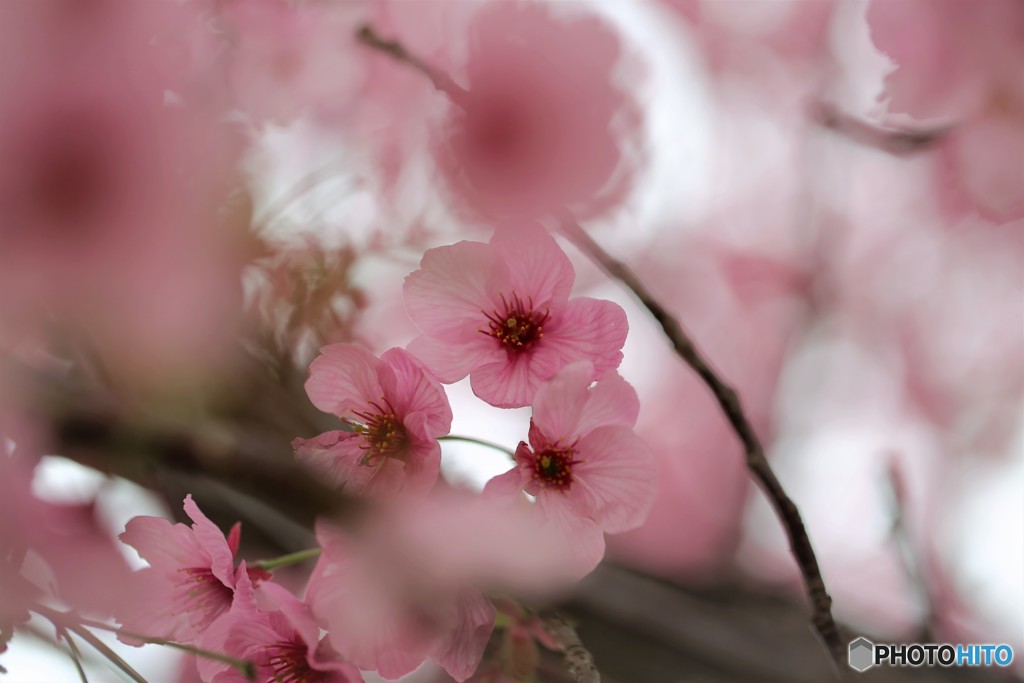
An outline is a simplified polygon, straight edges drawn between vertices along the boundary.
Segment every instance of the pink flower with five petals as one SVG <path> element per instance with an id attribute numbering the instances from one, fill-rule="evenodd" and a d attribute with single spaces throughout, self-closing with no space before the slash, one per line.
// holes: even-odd
<path id="1" fill-rule="evenodd" d="M 236 569 L 233 562 L 240 538 L 240 527 L 236 524 L 226 539 L 220 529 L 202 513 L 189 494 L 184 501 L 184 510 L 194 522 L 191 527 L 155 517 L 139 516 L 129 521 L 119 539 L 138 550 L 139 555 L 151 565 L 136 573 L 136 599 L 119 610 L 117 615 L 126 633 L 121 639 L 131 644 L 140 644 L 127 634 L 135 633 L 187 643 L 195 641 L 214 621 L 227 612 L 232 603 L 239 577 L 245 572 L 254 583 L 270 577 L 269 573 L 253 569 Z"/>
<path id="2" fill-rule="evenodd" d="M 506 408 L 528 406 L 541 383 L 575 360 L 589 360 L 593 380 L 618 367 L 628 328 L 625 312 L 613 302 L 583 297 L 568 298 L 576 275 L 570 262 L 551 235 L 535 222 L 498 230 L 488 244 L 467 241 L 426 251 L 420 269 L 407 276 L 403 291 L 408 315 L 424 334 L 413 341 L 408 348 L 443 382 L 452 383 L 469 375 L 475 395 L 494 406 Z"/>
<path id="3" fill-rule="evenodd" d="M 587 572 L 599 563 L 604 553 L 603 532 L 616 533 L 636 528 L 644 522 L 654 499 L 656 470 L 651 449 L 632 431 L 640 408 L 635 389 L 616 373 L 591 386 L 592 369 L 587 362 L 572 363 L 539 389 L 535 398 L 528 443 L 521 441 L 515 454 L 516 467 L 492 479 L 485 488 L 485 494 L 512 498 L 524 491 L 536 497 L 537 509 L 564 538 L 570 553 Z"/>
<path id="4" fill-rule="evenodd" d="M 332 344 L 321 349 L 321 355 L 312 362 L 306 391 L 315 406 L 340 418 L 347 429 L 327 432 L 311 439 L 294 439 L 293 444 L 297 458 L 326 473 L 338 485 L 358 494 L 387 495 L 401 491 L 408 495 L 426 494 L 437 480 L 440 464 L 440 447 L 436 439 L 448 433 L 452 419 L 452 412 L 443 388 L 428 376 L 414 357 L 404 350 L 396 348 L 387 351 L 378 359 L 362 348 L 349 344 Z"/>

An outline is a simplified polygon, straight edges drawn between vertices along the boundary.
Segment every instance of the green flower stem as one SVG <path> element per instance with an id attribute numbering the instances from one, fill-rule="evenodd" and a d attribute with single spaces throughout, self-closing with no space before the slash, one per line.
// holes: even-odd
<path id="1" fill-rule="evenodd" d="M 283 566 L 287 566 L 300 563 L 312 559 L 317 558 L 322 552 L 321 548 L 313 548 L 288 554 L 271 559 L 254 562 L 250 566 L 257 569 L 266 570 L 272 570 Z"/>
<path id="2" fill-rule="evenodd" d="M 514 460 L 515 458 L 513 451 L 496 443 L 472 437 L 457 435 L 448 435 L 437 438 L 440 441 L 455 441 L 475 444 L 499 451 L 504 453 Z"/>

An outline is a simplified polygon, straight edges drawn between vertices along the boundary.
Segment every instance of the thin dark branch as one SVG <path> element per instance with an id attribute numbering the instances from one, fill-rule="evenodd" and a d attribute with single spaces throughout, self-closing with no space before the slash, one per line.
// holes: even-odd
<path id="1" fill-rule="evenodd" d="M 564 655 L 564 666 L 576 683 L 601 683 L 601 677 L 591 654 L 583 644 L 573 626 L 557 615 L 551 615 L 543 619 L 544 628 L 557 644 Z"/>
<path id="2" fill-rule="evenodd" d="M 949 132 L 949 128 L 939 128 L 928 130 L 904 130 L 880 127 L 847 114 L 828 104 L 819 104 L 812 113 L 812 119 L 822 126 L 858 144 L 876 149 L 898 156 L 903 156 L 922 152 L 935 145 Z"/>
<path id="3" fill-rule="evenodd" d="M 676 352 L 697 374 L 710 390 L 743 446 L 749 471 L 767 497 L 786 532 L 792 552 L 797 561 L 812 608 L 812 624 L 828 648 L 836 665 L 841 667 L 846 657 L 846 650 L 831 611 L 832 600 L 826 589 L 817 559 L 798 508 L 786 493 L 766 458 L 762 445 L 743 409 L 740 399 L 734 389 L 716 373 L 684 330 L 681 324 L 649 290 L 629 267 L 609 254 L 566 212 L 561 218 L 562 232 L 579 248 L 611 276 L 625 285 L 657 321 Z"/>
<path id="4" fill-rule="evenodd" d="M 365 25 L 356 32 L 357 39 L 369 47 L 385 53 L 397 61 L 402 62 L 425 75 L 436 89 L 450 98 L 455 104 L 463 105 L 468 91 L 459 85 L 444 71 L 434 67 L 411 53 L 398 41 L 385 39 L 376 33 L 372 27 Z"/>

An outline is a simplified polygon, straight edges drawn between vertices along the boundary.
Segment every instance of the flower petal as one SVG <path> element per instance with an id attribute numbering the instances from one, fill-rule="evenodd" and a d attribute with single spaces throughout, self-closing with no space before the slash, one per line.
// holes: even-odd
<path id="1" fill-rule="evenodd" d="M 567 301 L 575 278 L 575 272 L 567 256 L 547 230 L 534 221 L 526 221 L 513 227 L 505 226 L 497 230 L 490 241 L 507 265 L 510 279 L 511 291 L 503 292 L 507 297 L 514 293 L 526 301 L 529 296 L 535 307 L 560 307 Z"/>
<path id="2" fill-rule="evenodd" d="M 468 339 L 465 343 L 453 343 L 425 335 L 416 338 L 408 346 L 408 351 L 420 360 L 439 381 L 446 384 L 454 383 L 464 378 L 475 368 L 486 364 L 503 360 L 507 353 L 493 337 L 488 337 L 476 332 L 476 337 Z"/>
<path id="3" fill-rule="evenodd" d="M 625 313 L 619 305 L 611 301 L 580 297 L 569 301 L 565 308 L 545 326 L 545 348 L 559 354 L 562 366 L 577 360 L 588 360 L 594 365 L 595 379 L 601 378 L 606 373 L 619 367 L 622 359 L 621 350 L 625 342 L 628 331 L 628 324 Z"/>
<path id="4" fill-rule="evenodd" d="M 320 355 L 312 362 L 305 388 L 313 404 L 322 411 L 343 417 L 355 411 L 365 410 L 370 401 L 379 401 L 384 394 L 378 378 L 377 368 L 379 361 L 365 349 L 351 344 L 331 344 L 320 349 Z"/>
<path id="5" fill-rule="evenodd" d="M 455 244 L 428 250 L 422 258 L 420 268 L 406 277 L 403 289 L 406 309 L 410 318 L 423 333 L 435 338 L 458 343 L 466 342 L 487 322 L 484 312 L 496 307 L 495 296 L 497 292 L 508 287 L 508 269 L 496 250 L 489 245 L 476 242 L 462 241 Z"/>
<path id="6" fill-rule="evenodd" d="M 638 397 L 634 388 L 616 372 L 605 376 L 588 390 L 588 395 L 577 426 L 577 434 L 584 435 L 601 426 L 622 426 L 632 428 L 636 423 L 640 406 Z"/>
<path id="7" fill-rule="evenodd" d="M 593 379 L 594 372 L 593 365 L 587 361 L 579 361 L 566 366 L 537 390 L 533 403 L 534 410 L 533 423 L 550 444 L 571 442 L 582 433 L 578 426 L 588 400 L 588 388 Z"/>
<path id="8" fill-rule="evenodd" d="M 496 610 L 489 600 L 480 592 L 472 589 L 463 591 L 457 598 L 455 608 L 454 627 L 432 658 L 446 670 L 450 676 L 460 683 L 470 677 L 477 669 L 494 626 Z"/>
<path id="9" fill-rule="evenodd" d="M 595 429 L 581 439 L 578 445 L 578 464 L 573 467 L 574 482 L 568 496 L 577 512 L 590 515 L 605 532 L 614 533 L 630 530 L 643 524 L 653 503 L 656 487 L 656 471 L 652 453 L 646 444 L 629 429 L 624 427 L 608 426 Z"/>
<path id="10" fill-rule="evenodd" d="M 194 522 L 192 527 L 197 544 L 210 557 L 206 563 L 210 567 L 212 574 L 226 586 L 234 590 L 236 580 L 233 555 L 221 530 L 203 514 L 189 493 L 184 500 L 184 510 Z"/>
<path id="11" fill-rule="evenodd" d="M 427 377 L 422 366 L 409 352 L 399 348 L 393 348 L 381 355 L 381 364 L 380 381 L 387 399 L 400 417 L 407 416 L 412 413 L 421 413 L 423 436 L 433 438 L 447 434 L 451 429 L 452 413 L 447 396 L 441 386 Z"/>

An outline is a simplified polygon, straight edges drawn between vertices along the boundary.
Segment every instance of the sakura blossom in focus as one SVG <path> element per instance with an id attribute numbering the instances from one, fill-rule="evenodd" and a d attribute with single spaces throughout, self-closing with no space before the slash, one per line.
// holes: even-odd
<path id="1" fill-rule="evenodd" d="M 313 404 L 322 411 L 338 416 L 347 428 L 328 432 L 310 439 L 294 439 L 293 444 L 298 459 L 327 474 L 335 484 L 357 494 L 390 495 L 400 491 L 405 495 L 417 496 L 427 493 L 437 480 L 440 464 L 440 447 L 436 439 L 448 433 L 453 416 L 443 388 L 427 375 L 416 359 L 403 349 L 391 349 L 377 358 L 362 348 L 347 343 L 325 346 L 311 365 L 306 390 Z"/>
<path id="2" fill-rule="evenodd" d="M 135 574 L 136 600 L 124 606 L 118 615 L 125 633 L 121 639 L 131 644 L 137 644 L 131 633 L 170 639 L 180 642 L 195 642 L 210 625 L 230 609 L 240 576 L 247 574 L 250 579 L 258 582 L 270 577 L 265 571 L 234 567 L 234 558 L 240 538 L 237 525 L 228 538 L 200 510 L 189 494 L 184 501 L 184 510 L 193 521 L 193 525 L 175 524 L 161 518 L 142 516 L 131 519 L 120 537 L 123 542 L 133 547 L 150 566 Z"/>
<path id="3" fill-rule="evenodd" d="M 474 394 L 494 406 L 508 408 L 529 405 L 541 383 L 575 360 L 588 360 L 595 380 L 618 367 L 629 326 L 622 308 L 612 302 L 584 297 L 568 298 L 576 275 L 569 260 L 551 236 L 538 224 L 528 223 L 498 230 L 488 244 L 467 241 L 426 251 L 419 269 L 407 277 L 404 290 L 407 313 L 423 334 L 407 347 L 444 383 L 453 383 L 469 374 Z"/>
<path id="4" fill-rule="evenodd" d="M 485 488 L 485 494 L 513 499 L 523 491 L 535 497 L 539 510 L 562 536 L 574 557 L 584 566 L 592 568 L 601 560 L 604 550 L 603 532 L 617 533 L 636 528 L 643 523 L 652 505 L 655 489 L 655 468 L 651 451 L 633 431 L 639 409 L 639 401 L 633 388 L 617 374 L 608 376 L 591 387 L 592 368 L 585 361 L 569 365 L 537 391 L 529 434 L 529 444 L 521 441 L 515 453 L 516 467 L 490 481 Z"/>
<path id="5" fill-rule="evenodd" d="M 266 581 L 254 590 L 251 580 L 245 572 L 243 563 L 239 569 L 239 577 L 230 610 L 207 629 L 200 642 L 204 649 L 225 654 L 236 659 L 252 661 L 257 670 L 255 679 L 246 678 L 239 670 L 223 662 L 207 658 L 198 659 L 199 674 L 204 683 L 242 683 L 254 679 L 258 683 L 287 683 L 305 681 L 320 683 L 362 683 L 362 676 L 354 666 L 338 658 L 325 638 L 321 639 L 320 630 L 308 607 L 280 585 Z"/>
<path id="6" fill-rule="evenodd" d="M 402 583 L 393 580 L 395 573 L 403 573 L 403 567 L 378 563 L 359 551 L 360 546 L 353 538 L 324 525 L 318 525 L 317 536 L 324 550 L 307 587 L 307 601 L 323 627 L 327 629 L 331 645 L 347 660 L 361 669 L 377 671 L 383 678 L 394 679 L 411 672 L 428 659 L 439 664 L 457 681 L 464 681 L 477 669 L 493 627 L 496 609 L 481 592 L 465 584 L 451 591 L 434 589 L 427 592 L 394 590 Z"/>
<path id="7" fill-rule="evenodd" d="M 1024 217 L 1024 94 L 1024 5 L 1014 0 L 979 0 L 969 3 L 958 0 L 872 0 L 867 13 L 874 43 L 893 60 L 896 69 L 887 77 L 885 94 L 890 114 L 905 114 L 926 125 L 952 127 L 940 147 L 944 200 L 952 209 L 973 209 L 994 221 L 1005 222 Z"/>
<path id="8" fill-rule="evenodd" d="M 584 214 L 601 212 L 621 201 L 630 184 L 631 160 L 624 148 L 637 136 L 640 118 L 634 100 L 615 83 L 615 70 L 624 51 L 614 30 L 592 14 L 532 2 L 506 1 L 485 4 L 469 26 L 469 53 L 466 64 L 468 90 L 454 101 L 443 140 L 438 143 L 438 161 L 447 179 L 466 203 L 484 214 L 537 217 L 570 205 Z"/>

